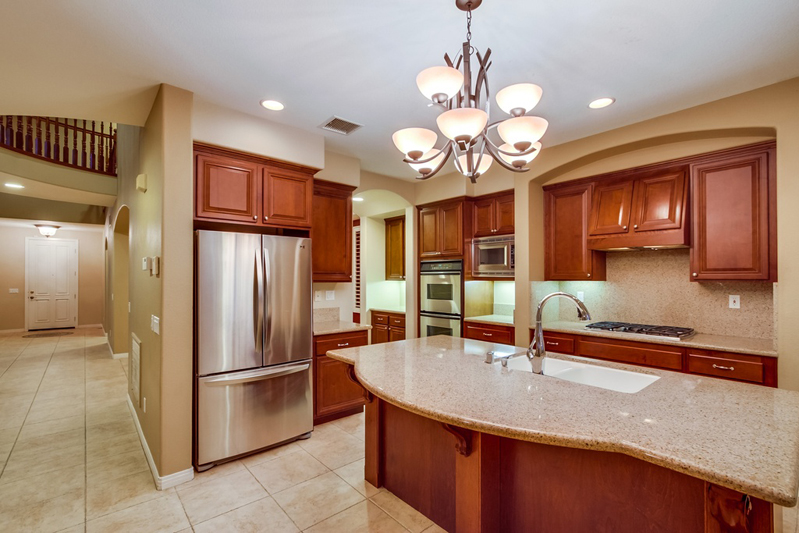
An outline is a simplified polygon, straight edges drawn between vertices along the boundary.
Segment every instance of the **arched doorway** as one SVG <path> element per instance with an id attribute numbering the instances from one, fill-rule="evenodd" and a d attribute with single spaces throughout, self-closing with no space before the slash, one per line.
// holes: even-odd
<path id="1" fill-rule="evenodd" d="M 111 346 L 115 357 L 123 357 L 127 355 L 129 348 L 130 331 L 129 326 L 129 272 L 130 268 L 129 257 L 129 210 L 127 206 L 121 206 L 115 221 L 112 235 L 113 241 L 113 254 L 111 275 L 113 320 Z"/>

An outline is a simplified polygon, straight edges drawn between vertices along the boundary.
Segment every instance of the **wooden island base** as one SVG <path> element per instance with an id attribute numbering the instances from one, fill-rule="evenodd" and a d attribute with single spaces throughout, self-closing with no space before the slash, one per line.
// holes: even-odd
<path id="1" fill-rule="evenodd" d="M 631 532 L 773 532 L 773 504 L 624 454 L 545 445 L 487 434 L 449 425 L 409 412 L 367 393 L 365 479 L 377 487 L 384 487 L 448 531 L 461 533 L 476 532 Z"/>

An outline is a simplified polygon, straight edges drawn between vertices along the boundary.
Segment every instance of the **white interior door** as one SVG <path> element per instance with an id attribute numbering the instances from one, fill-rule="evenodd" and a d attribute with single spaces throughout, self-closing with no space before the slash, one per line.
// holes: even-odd
<path id="1" fill-rule="evenodd" d="M 26 238 L 26 308 L 27 326 L 29 330 L 73 327 L 77 326 L 78 258 L 78 240 L 43 238 Z"/>

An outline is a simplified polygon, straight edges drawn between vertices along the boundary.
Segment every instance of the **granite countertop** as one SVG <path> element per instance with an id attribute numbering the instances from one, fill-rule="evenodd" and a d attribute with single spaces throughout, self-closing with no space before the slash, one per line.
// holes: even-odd
<path id="1" fill-rule="evenodd" d="M 313 332 L 314 336 L 341 333 L 352 332 L 372 329 L 370 325 L 343 321 L 325 321 L 321 322 L 314 322 L 313 327 Z"/>
<path id="2" fill-rule="evenodd" d="M 491 315 L 478 316 L 472 317 L 468 317 L 464 318 L 464 322 L 470 322 L 487 324 L 500 325 L 507 325 L 514 326 L 514 317 L 511 315 L 499 315 L 493 314 Z"/>
<path id="3" fill-rule="evenodd" d="M 587 329 L 585 325 L 591 322 L 555 321 L 544 322 L 543 326 L 545 331 L 557 332 L 602 337 L 633 341 L 697 348 L 771 357 L 778 357 L 772 339 L 755 339 L 749 338 L 706 334 L 698 333 L 687 340 L 677 340 L 648 335 L 641 335 L 626 333 Z"/>
<path id="4" fill-rule="evenodd" d="M 395 308 L 387 307 L 383 307 L 385 308 L 370 308 L 369 311 L 373 311 L 389 313 L 404 314 L 406 313 L 406 309 L 397 307 Z"/>
<path id="5" fill-rule="evenodd" d="M 799 489 L 799 393 L 786 390 L 554 354 L 557 358 L 657 375 L 660 379 L 636 394 L 626 394 L 483 363 L 487 350 L 506 352 L 525 349 L 444 336 L 417 339 L 330 351 L 327 356 L 355 365 L 355 373 L 362 385 L 381 399 L 428 418 L 495 435 L 553 445 L 622 453 L 784 506 L 795 506 Z"/>

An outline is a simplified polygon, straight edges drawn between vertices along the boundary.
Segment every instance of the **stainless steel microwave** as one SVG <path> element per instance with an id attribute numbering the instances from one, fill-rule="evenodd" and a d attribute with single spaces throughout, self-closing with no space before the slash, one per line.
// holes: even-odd
<path id="1" fill-rule="evenodd" d="M 513 278 L 515 266 L 515 237 L 511 235 L 492 237 L 478 238 L 472 239 L 472 277 L 504 277 Z"/>

